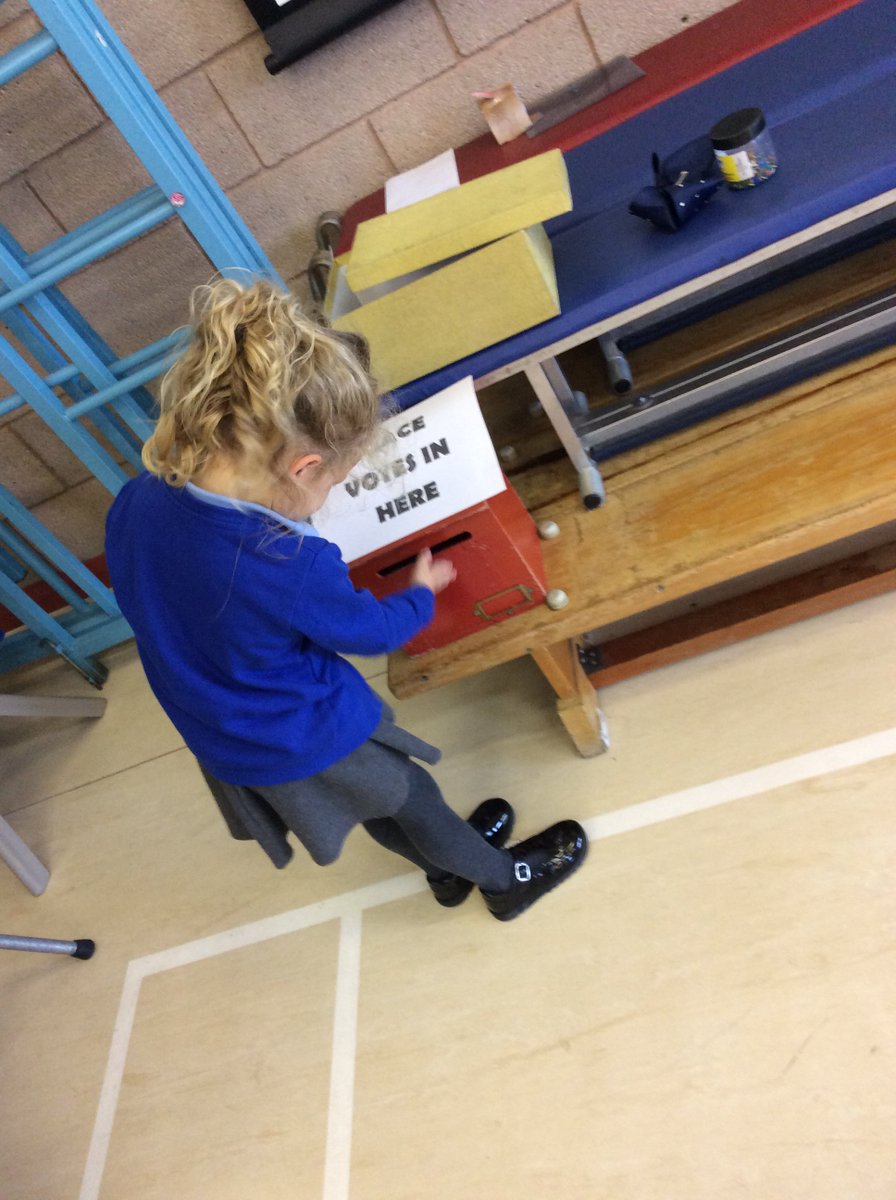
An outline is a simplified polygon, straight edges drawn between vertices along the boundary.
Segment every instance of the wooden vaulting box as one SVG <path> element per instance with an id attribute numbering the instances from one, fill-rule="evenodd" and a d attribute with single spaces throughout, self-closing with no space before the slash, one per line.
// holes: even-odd
<path id="1" fill-rule="evenodd" d="M 332 273 L 325 309 L 334 327 L 363 335 L 370 343 L 373 369 L 385 391 L 390 390 L 559 314 L 560 308 L 550 243 L 541 222 L 572 209 L 569 182 L 562 153 L 556 149 L 359 225 L 350 254 L 342 257 Z"/>

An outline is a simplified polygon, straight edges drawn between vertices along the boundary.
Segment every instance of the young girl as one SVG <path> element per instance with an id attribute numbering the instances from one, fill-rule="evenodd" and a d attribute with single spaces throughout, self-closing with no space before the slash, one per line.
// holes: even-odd
<path id="1" fill-rule="evenodd" d="M 292 299 L 268 283 L 219 280 L 194 296 L 192 339 L 161 385 L 161 418 L 142 455 L 147 471 L 125 485 L 108 513 L 106 553 L 116 598 L 133 631 L 151 689 L 193 753 L 234 837 L 257 840 L 278 868 L 293 856 L 285 836 L 292 831 L 318 865 L 334 862 L 350 829 L 359 822 L 375 840 L 423 869 L 439 904 L 458 905 L 477 884 L 496 918 L 510 920 L 569 875 L 586 855 L 585 831 L 574 821 L 563 821 L 508 850 L 503 847 L 513 828 L 513 811 L 502 799 L 486 800 L 466 822 L 445 804 L 432 777 L 411 758 L 435 763 L 440 753 L 394 724 L 392 713 L 343 654 L 380 655 L 402 646 L 433 618 L 435 596 L 455 578 L 454 566 L 425 552 L 416 562 L 410 587 L 382 601 L 353 587 L 337 546 L 319 536 L 308 520 L 375 441 L 381 417 L 375 384 L 367 369 L 363 344 L 311 323 Z"/>

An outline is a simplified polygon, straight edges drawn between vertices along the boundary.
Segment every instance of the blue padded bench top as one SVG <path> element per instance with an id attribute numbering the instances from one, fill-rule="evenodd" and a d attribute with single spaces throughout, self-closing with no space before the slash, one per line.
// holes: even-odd
<path id="1" fill-rule="evenodd" d="M 565 153 L 573 194 L 573 211 L 548 223 L 560 291 L 561 315 L 397 389 L 392 396 L 404 409 L 465 376 L 479 377 L 538 352 L 583 329 L 896 187 L 896 3 L 892 0 L 866 1 L 742 62 Z M 650 154 L 655 151 L 664 157 L 689 140 L 706 133 L 722 115 L 750 105 L 764 110 L 781 165 L 773 178 L 756 188 L 737 192 L 721 187 L 705 210 L 677 233 L 665 233 L 628 213 L 628 202 L 637 190 L 651 182 Z"/>

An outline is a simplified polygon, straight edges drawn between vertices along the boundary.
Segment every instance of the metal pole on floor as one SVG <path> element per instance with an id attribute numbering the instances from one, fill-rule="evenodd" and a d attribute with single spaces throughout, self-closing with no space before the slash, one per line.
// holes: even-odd
<path id="1" fill-rule="evenodd" d="M 95 951 L 95 943 L 89 939 L 79 939 L 72 941 L 63 941 L 39 938 L 0 934 L 0 949 L 6 949 L 44 953 L 61 954 L 80 959 L 89 959 Z"/>

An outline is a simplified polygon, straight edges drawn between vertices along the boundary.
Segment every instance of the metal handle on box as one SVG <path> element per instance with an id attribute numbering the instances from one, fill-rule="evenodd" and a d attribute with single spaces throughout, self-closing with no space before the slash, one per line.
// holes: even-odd
<path id="1" fill-rule="evenodd" d="M 532 589 L 524 585 L 516 585 L 503 590 L 475 603 L 473 607 L 474 614 L 484 620 L 491 620 L 501 617 L 508 616 L 530 604 L 534 593 Z M 494 613 L 487 612 L 484 608 L 484 604 L 511 593 L 522 593 L 522 599 L 516 603 Z"/>

